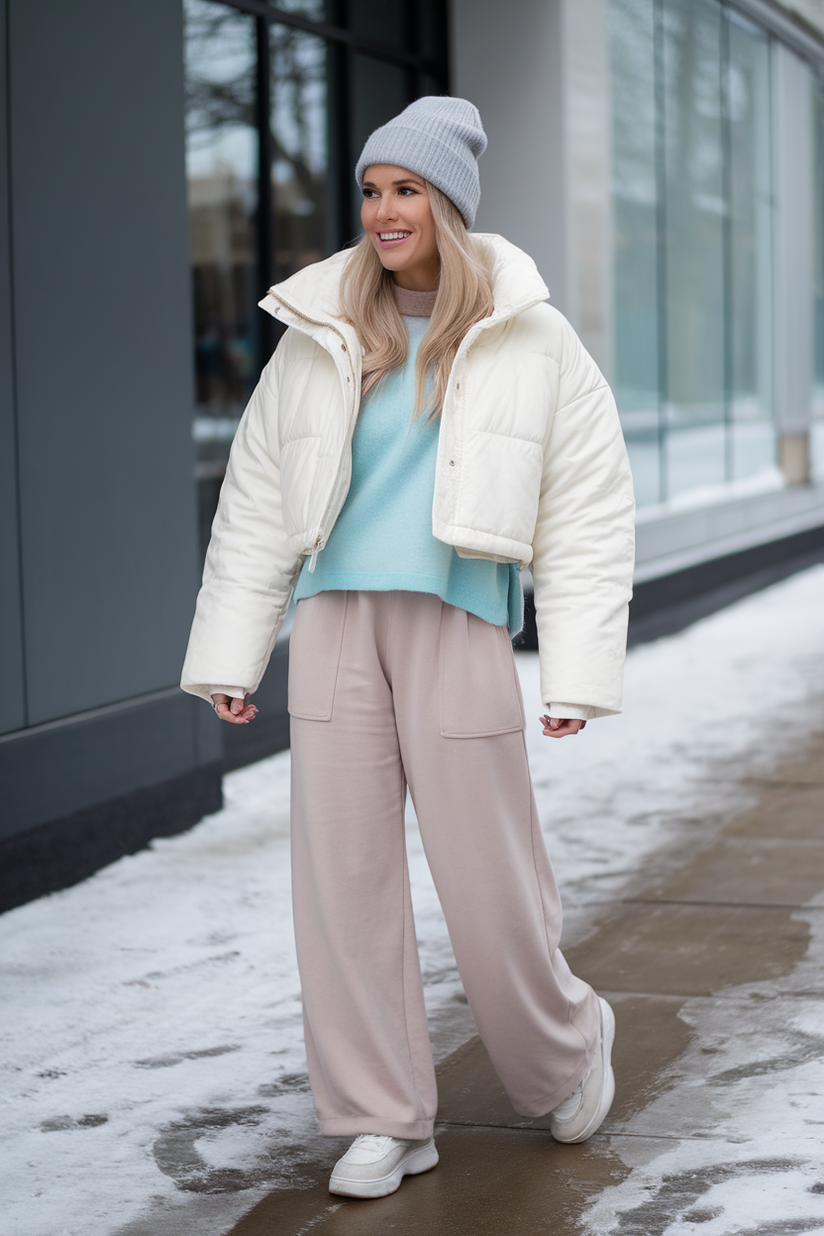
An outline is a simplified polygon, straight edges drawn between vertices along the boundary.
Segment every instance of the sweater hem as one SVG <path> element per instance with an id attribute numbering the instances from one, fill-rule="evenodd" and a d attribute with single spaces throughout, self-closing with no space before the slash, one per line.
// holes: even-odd
<path id="1" fill-rule="evenodd" d="M 374 592 L 405 591 L 435 595 L 445 603 L 454 605 L 471 613 L 494 626 L 508 626 L 510 617 L 505 603 L 502 614 L 483 604 L 483 599 L 463 591 L 450 600 L 449 591 L 437 577 L 398 574 L 394 575 L 362 573 L 330 573 L 325 574 L 322 586 L 307 591 L 297 590 L 295 596 L 296 602 L 324 591 L 370 591 Z"/>

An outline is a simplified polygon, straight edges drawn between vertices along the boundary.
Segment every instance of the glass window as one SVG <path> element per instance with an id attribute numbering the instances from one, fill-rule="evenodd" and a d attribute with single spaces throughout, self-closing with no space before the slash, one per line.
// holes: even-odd
<path id="1" fill-rule="evenodd" d="M 394 64 L 359 54 L 353 57 L 352 92 L 352 132 L 353 148 L 358 154 L 370 133 L 406 107 L 413 97 L 410 93 L 408 75 L 406 70 Z"/>
<path id="2" fill-rule="evenodd" d="M 770 49 L 768 35 L 714 0 L 610 0 L 613 186 L 615 386 L 640 505 L 751 475 L 774 466 L 772 271 L 773 212 L 771 150 Z"/>
<path id="3" fill-rule="evenodd" d="M 622 421 L 639 504 L 653 503 L 663 496 L 660 463 L 659 407 L 660 403 L 658 296 L 655 77 L 655 46 L 652 0 L 615 0 L 609 10 L 612 90 L 615 394 Z"/>
<path id="4" fill-rule="evenodd" d="M 768 37 L 732 13 L 728 14 L 728 61 L 726 79 L 726 111 L 728 136 L 730 321 L 728 326 L 729 467 L 730 479 L 743 478 L 775 465 L 775 438 L 773 415 L 772 335 L 773 331 L 771 114 L 770 103 L 770 53 Z"/>
<path id="5" fill-rule="evenodd" d="M 254 122 L 255 34 L 253 18 L 207 0 L 185 0 L 187 165 L 193 287 L 196 405 L 193 430 L 196 443 L 197 473 L 202 538 L 206 538 L 235 427 L 257 378 L 255 310 L 258 297 L 257 213 L 258 137 Z"/>
<path id="6" fill-rule="evenodd" d="M 270 28 L 271 86 L 271 129 L 273 228 L 274 245 L 272 282 L 280 282 L 299 269 L 326 256 L 333 246 L 327 244 L 330 228 L 328 190 L 327 84 L 326 79 L 327 46 L 323 39 L 287 25 L 274 25 Z"/>
<path id="7" fill-rule="evenodd" d="M 446 22 L 445 6 L 442 0 L 430 0 L 426 3 L 418 4 L 414 34 L 417 45 L 415 49 L 424 56 L 435 62 L 439 61 L 444 54 L 443 32 Z M 439 83 L 433 92 L 427 90 L 426 93 L 442 93 L 444 88 Z"/>
<path id="8" fill-rule="evenodd" d="M 721 95 L 721 7 L 712 0 L 667 0 L 664 10 L 664 156 L 666 172 L 666 237 L 667 425 L 666 448 L 668 496 L 725 480 L 724 232 L 726 210 L 723 161 Z"/>
<path id="9" fill-rule="evenodd" d="M 349 0 L 351 27 L 354 33 L 375 42 L 382 43 L 399 50 L 405 50 L 409 41 L 408 21 L 414 20 L 415 6 L 412 0 Z"/>
<path id="10" fill-rule="evenodd" d="M 824 481 L 824 77 L 819 75 L 814 78 L 814 244 L 815 346 L 815 379 L 811 429 L 811 468 L 815 480 Z"/>
<path id="11" fill-rule="evenodd" d="M 274 7 L 284 12 L 293 13 L 300 15 L 315 21 L 333 21 L 336 15 L 333 10 L 337 7 L 333 0 L 270 0 Z"/>

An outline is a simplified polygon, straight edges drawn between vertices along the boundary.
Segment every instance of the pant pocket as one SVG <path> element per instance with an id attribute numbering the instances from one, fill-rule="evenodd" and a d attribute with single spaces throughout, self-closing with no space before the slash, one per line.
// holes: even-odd
<path id="1" fill-rule="evenodd" d="M 445 604 L 442 611 L 439 658 L 441 736 L 451 738 L 484 737 L 521 730 L 525 725 L 522 697 L 507 626 L 496 627 L 465 611 Z"/>
<path id="2" fill-rule="evenodd" d="M 288 711 L 291 716 L 307 720 L 330 721 L 332 714 L 341 655 L 348 600 L 348 592 L 324 592 L 300 601 L 297 606 L 289 644 Z"/>

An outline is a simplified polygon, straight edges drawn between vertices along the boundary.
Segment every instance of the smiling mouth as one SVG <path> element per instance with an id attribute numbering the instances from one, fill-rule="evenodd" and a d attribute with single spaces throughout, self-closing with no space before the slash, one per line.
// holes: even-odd
<path id="1" fill-rule="evenodd" d="M 379 239 L 383 242 L 397 241 L 406 239 L 412 233 L 408 231 L 394 231 L 392 232 L 378 232 Z"/>

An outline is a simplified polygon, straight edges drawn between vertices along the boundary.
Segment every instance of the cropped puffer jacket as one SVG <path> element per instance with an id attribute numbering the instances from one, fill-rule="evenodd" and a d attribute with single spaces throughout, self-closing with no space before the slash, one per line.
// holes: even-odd
<path id="1" fill-rule="evenodd" d="M 533 566 L 543 702 L 572 701 L 596 716 L 619 712 L 634 554 L 634 507 L 631 475 L 616 408 L 608 385 L 564 316 L 545 302 L 549 294 L 530 257 L 499 236 L 477 235 L 492 259 L 494 312 L 468 330 L 455 359 L 441 416 L 432 517 L 432 533 L 463 555 Z M 341 274 L 352 253 L 346 250 L 303 270 L 270 290 L 260 305 L 288 327 L 246 409 L 234 441 L 216 515 L 182 676 L 182 688 L 208 699 L 212 684 L 236 684 L 253 693 L 262 678 L 305 557 L 321 553 L 344 503 L 351 479 L 351 444 L 360 402 L 362 350 L 353 328 L 341 320 L 338 296 Z"/>

